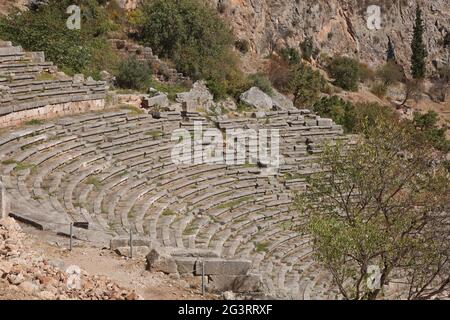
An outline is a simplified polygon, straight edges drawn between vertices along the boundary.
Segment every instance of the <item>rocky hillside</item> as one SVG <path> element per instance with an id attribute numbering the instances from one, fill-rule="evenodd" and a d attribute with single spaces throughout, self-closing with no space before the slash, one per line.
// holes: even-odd
<path id="1" fill-rule="evenodd" d="M 370 65 L 377 65 L 385 59 L 389 41 L 393 44 L 397 59 L 401 64 L 408 65 L 411 53 L 410 46 L 416 5 L 416 1 L 410 0 L 256 0 L 211 0 L 226 19 L 230 21 L 238 38 L 248 40 L 251 45 L 251 50 L 259 56 L 265 56 L 275 49 L 287 46 L 298 48 L 300 43 L 307 37 L 312 37 L 315 45 L 321 52 L 329 55 L 344 54 L 358 57 Z M 417 0 L 423 10 L 426 27 L 426 39 L 429 53 L 429 62 L 439 65 L 449 60 L 449 56 L 444 47 L 444 40 L 450 31 L 450 4 L 448 0 Z M 369 30 L 367 23 L 367 8 L 371 5 L 377 5 L 381 7 L 381 30 Z"/>

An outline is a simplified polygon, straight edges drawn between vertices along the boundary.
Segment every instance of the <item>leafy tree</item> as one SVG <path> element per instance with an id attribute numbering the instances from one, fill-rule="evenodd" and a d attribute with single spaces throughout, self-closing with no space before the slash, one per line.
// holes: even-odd
<path id="1" fill-rule="evenodd" d="M 430 142 L 433 147 L 446 153 L 450 152 L 450 141 L 446 137 L 446 128 L 440 127 L 438 126 L 438 122 L 439 118 L 437 113 L 433 111 L 429 111 L 426 113 L 422 114 L 419 112 L 415 112 L 413 118 L 413 123 L 416 129 L 424 136 L 426 140 Z"/>
<path id="2" fill-rule="evenodd" d="M 421 8 L 417 5 L 416 11 L 416 15 L 415 22 L 413 30 L 413 37 L 411 45 L 412 52 L 411 63 L 411 69 L 412 75 L 414 79 L 423 79 L 426 74 L 426 59 L 428 55 L 425 45 L 423 40 L 424 26 L 422 18 L 422 12 Z"/>
<path id="3" fill-rule="evenodd" d="M 304 63 L 300 63 L 291 67 L 289 81 L 288 86 L 289 90 L 294 96 L 294 104 L 300 107 L 304 106 L 311 105 L 319 99 L 321 91 L 325 88 L 326 84 L 325 80 L 317 70 L 314 70 L 309 66 Z"/>
<path id="4" fill-rule="evenodd" d="M 333 119 L 336 123 L 343 126 L 345 132 L 350 133 L 354 131 L 354 127 L 356 123 L 356 114 L 354 105 L 350 102 L 344 100 L 336 96 L 332 96 L 330 97 L 322 97 L 319 101 L 315 103 L 313 107 L 313 111 L 322 117 L 329 118 Z"/>
<path id="5" fill-rule="evenodd" d="M 301 56 L 299 52 L 299 51 L 294 48 L 287 47 L 289 48 L 285 48 L 281 49 L 280 54 L 284 61 L 286 61 L 288 64 L 293 65 L 298 64 L 301 60 Z"/>
<path id="6" fill-rule="evenodd" d="M 426 142 L 418 138 L 408 123 L 388 122 L 377 119 L 374 125 L 365 125 L 361 138 L 352 147 L 339 144 L 325 145 L 320 161 L 321 172 L 309 177 L 307 191 L 298 196 L 297 203 L 300 213 L 306 217 L 306 230 L 312 238 L 314 256 L 331 274 L 344 299 L 377 299 L 386 294 L 396 294 L 405 299 L 430 299 L 448 289 L 450 282 L 450 218 L 448 207 L 450 175 L 444 165 L 443 156 L 437 156 Z M 379 286 L 370 286 L 371 267 L 379 268 Z M 388 285 L 395 282 L 401 284 L 400 290 L 396 291 Z"/>
<path id="7" fill-rule="evenodd" d="M 139 90 L 140 89 L 144 89 L 149 82 L 151 77 L 151 69 L 148 64 L 148 63 L 137 60 L 135 57 L 131 57 L 121 63 L 116 79 L 118 86 L 122 88 Z"/>
<path id="8" fill-rule="evenodd" d="M 248 78 L 251 84 L 251 86 L 253 86 L 257 87 L 270 96 L 273 95 L 273 90 L 272 85 L 270 81 L 265 75 L 260 73 L 256 73 L 249 76 Z"/>
<path id="9" fill-rule="evenodd" d="M 328 66 L 328 71 L 331 77 L 333 77 L 335 84 L 345 90 L 352 91 L 357 91 L 358 87 L 358 83 L 360 78 L 360 65 L 358 61 L 354 59 L 346 57 L 337 57 L 332 59 L 332 60 Z"/>
<path id="10" fill-rule="evenodd" d="M 141 18 L 137 23 L 138 32 L 137 37 L 143 43 L 151 47 L 158 56 L 170 59 L 174 62 L 178 70 L 188 75 L 194 79 L 206 79 L 209 87 L 217 97 L 226 94 L 233 94 L 241 84 L 243 77 L 238 67 L 238 60 L 232 49 L 234 45 L 234 40 L 230 28 L 223 22 L 215 9 L 206 2 L 199 0 L 148 0 L 143 3 Z"/>

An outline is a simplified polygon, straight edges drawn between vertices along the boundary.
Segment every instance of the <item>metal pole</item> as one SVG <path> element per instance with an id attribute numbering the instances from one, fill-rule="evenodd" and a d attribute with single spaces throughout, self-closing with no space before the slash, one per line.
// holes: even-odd
<path id="1" fill-rule="evenodd" d="M 202 259 L 202 285 L 201 283 L 202 289 L 202 295 L 206 294 L 205 293 L 205 283 L 204 279 L 205 273 L 204 262 Z"/>
<path id="2" fill-rule="evenodd" d="M 130 259 L 134 258 L 133 257 L 133 247 L 132 243 L 133 239 L 132 235 L 132 231 L 130 228 L 130 245 L 129 243 L 130 247 Z"/>
<path id="3" fill-rule="evenodd" d="M 72 251 L 73 239 L 73 223 L 70 223 L 70 237 L 69 250 Z"/>

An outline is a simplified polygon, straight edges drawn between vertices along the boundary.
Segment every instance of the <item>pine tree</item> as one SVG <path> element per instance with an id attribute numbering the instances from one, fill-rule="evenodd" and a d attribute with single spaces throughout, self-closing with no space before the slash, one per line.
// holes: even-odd
<path id="1" fill-rule="evenodd" d="M 413 39 L 411 45 L 412 50 L 411 65 L 411 69 L 412 75 L 414 79 L 423 79 L 426 74 L 426 58 L 428 54 L 423 40 L 424 26 L 422 18 L 422 11 L 417 4 L 416 12 L 416 16 L 415 23 L 413 31 Z"/>

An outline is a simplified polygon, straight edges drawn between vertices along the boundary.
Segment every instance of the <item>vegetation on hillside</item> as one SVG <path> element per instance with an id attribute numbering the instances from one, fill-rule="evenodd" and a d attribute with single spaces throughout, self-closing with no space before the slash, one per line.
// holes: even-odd
<path id="1" fill-rule="evenodd" d="M 422 12 L 421 8 L 417 4 L 415 22 L 413 30 L 413 38 L 411 44 L 412 53 L 411 60 L 411 73 L 414 79 L 423 79 L 426 75 L 426 58 L 428 55 L 423 39 L 424 28 L 424 24 L 422 18 Z"/>
<path id="2" fill-rule="evenodd" d="M 438 157 L 424 135 L 418 136 L 409 123 L 377 118 L 374 123 L 363 125 L 361 138 L 355 146 L 347 148 L 339 143 L 335 146 L 327 145 L 320 157 L 320 167 L 325 172 L 316 174 L 309 179 L 307 192 L 300 194 L 297 200 L 299 212 L 307 217 L 306 230 L 312 236 L 315 259 L 330 271 L 341 295 L 346 299 L 378 299 L 385 293 L 385 286 L 397 280 L 402 283 L 401 291 L 407 299 L 429 299 L 448 288 L 450 281 L 450 248 L 448 223 L 450 219 L 448 207 L 450 177 L 442 156 Z M 372 274 L 376 268 L 379 272 Z"/>
<path id="3" fill-rule="evenodd" d="M 238 65 L 238 58 L 233 50 L 235 42 L 230 29 L 221 19 L 216 10 L 207 3 L 199 0 L 146 0 L 142 7 L 140 17 L 136 22 L 137 34 L 137 39 L 144 44 L 150 46 L 158 56 L 172 60 L 178 70 L 188 75 L 195 80 L 202 78 L 206 80 L 209 88 L 218 99 L 228 95 L 237 96 L 248 84 Z"/>
<path id="4" fill-rule="evenodd" d="M 6 16 L 0 16 L 0 37 L 5 40 L 9 40 L 22 46 L 27 50 L 34 51 L 44 51 L 48 60 L 55 62 L 64 71 L 70 74 L 83 73 L 99 78 L 99 71 L 106 70 L 114 72 L 119 64 L 119 59 L 111 48 L 106 37 L 107 32 L 114 29 L 115 25 L 109 17 L 106 8 L 99 5 L 98 1 L 92 0 L 49 0 L 48 5 L 42 5 L 32 10 L 23 12 L 15 11 Z M 66 22 L 70 15 L 66 13 L 67 8 L 74 4 L 80 5 L 82 17 L 80 30 L 67 28 Z"/>
<path id="5" fill-rule="evenodd" d="M 350 91 L 357 91 L 360 78 L 360 65 L 358 61 L 354 59 L 347 57 L 338 57 L 333 58 L 327 68 L 330 75 L 334 80 L 334 84 L 340 87 L 345 90 Z"/>

